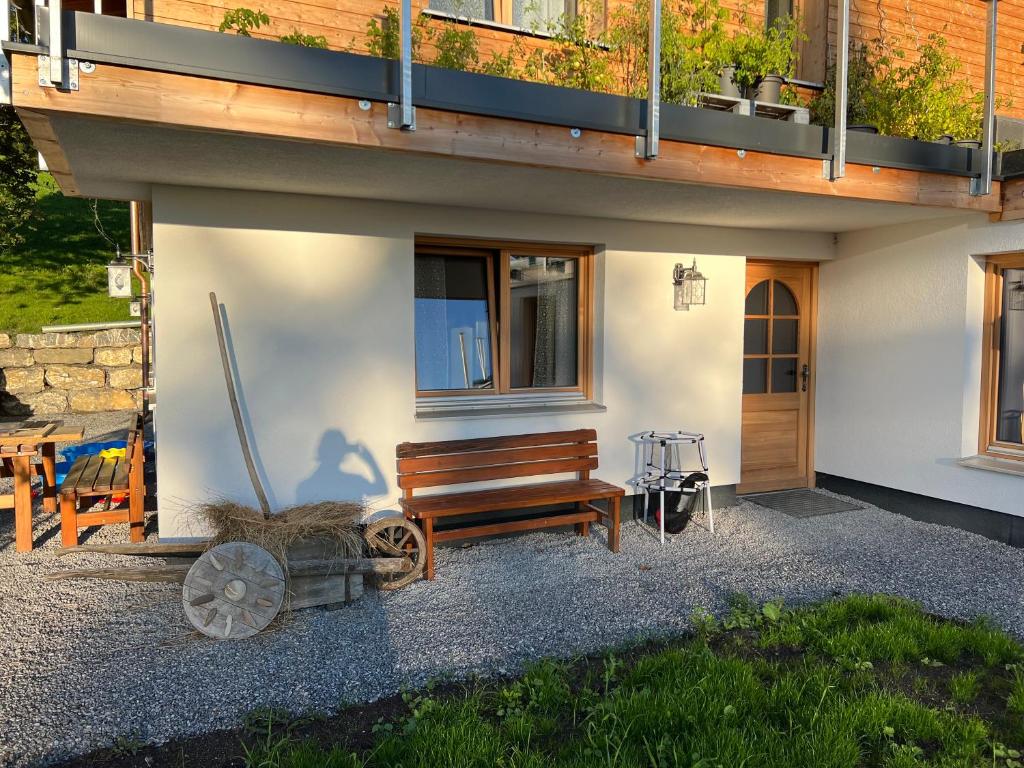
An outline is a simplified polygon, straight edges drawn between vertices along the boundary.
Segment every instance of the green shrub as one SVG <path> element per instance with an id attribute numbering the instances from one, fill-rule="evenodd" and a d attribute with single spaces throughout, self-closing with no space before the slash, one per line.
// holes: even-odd
<path id="1" fill-rule="evenodd" d="M 400 17 L 398 12 L 394 7 L 384 6 L 382 13 L 382 20 L 371 19 L 366 28 L 367 38 L 367 50 L 370 55 L 382 58 L 396 59 L 400 58 Z M 413 59 L 419 61 L 419 52 L 424 34 L 425 21 L 422 14 L 413 26 L 411 36 Z"/>
<path id="2" fill-rule="evenodd" d="M 728 40 L 725 29 L 729 11 L 721 7 L 718 0 L 681 0 L 663 5 L 662 20 L 661 95 L 663 101 L 682 104 L 694 104 L 697 92 L 717 92 L 723 56 Z M 647 85 L 649 18 L 649 0 L 641 0 L 635 4 L 620 6 L 612 16 L 607 39 L 617 71 L 621 73 L 622 91 L 629 96 L 643 99 L 647 94 Z"/>
<path id="3" fill-rule="evenodd" d="M 797 43 L 808 39 L 801 29 L 799 18 L 793 15 L 778 19 L 772 25 L 767 25 L 759 18 L 752 18 L 745 9 L 740 15 L 741 30 L 725 45 L 724 63 L 733 65 L 735 69 L 733 80 L 741 90 L 755 88 L 767 75 L 775 75 L 787 78 L 794 77 L 797 58 Z"/>
<path id="4" fill-rule="evenodd" d="M 432 64 L 437 67 L 465 71 L 475 71 L 479 63 L 479 55 L 477 38 L 474 30 L 471 26 L 451 20 L 444 20 L 438 28 L 429 31 L 428 35 L 436 47 L 436 54 Z"/>
<path id="5" fill-rule="evenodd" d="M 25 242 L 25 232 L 22 226 L 30 217 L 35 207 L 35 183 L 37 172 L 37 154 L 28 135 L 14 109 L 8 106 L 0 106 L 0 254 L 8 253 Z"/>
<path id="6" fill-rule="evenodd" d="M 293 29 L 293 32 L 280 37 L 281 42 L 310 48 L 327 49 L 329 44 L 325 36 L 319 35 L 310 35 Z"/>
<path id="7" fill-rule="evenodd" d="M 269 16 L 261 10 L 256 11 L 243 7 L 239 7 L 225 12 L 223 19 L 218 29 L 222 32 L 231 31 L 240 36 L 251 37 L 252 30 L 271 23 Z"/>
<path id="8" fill-rule="evenodd" d="M 850 45 L 847 123 L 873 125 L 883 134 L 931 141 L 948 134 L 955 139 L 980 139 L 983 110 L 983 94 L 975 91 L 961 71 L 961 63 L 948 49 L 946 40 L 940 35 L 932 33 L 921 47 L 917 61 L 907 62 L 903 51 L 888 54 L 882 40 Z M 811 102 L 812 119 L 819 124 L 831 124 L 835 118 L 834 65 L 829 70 L 824 91 Z"/>
<path id="9" fill-rule="evenodd" d="M 580 2 L 575 16 L 564 15 L 544 29 L 551 37 L 551 48 L 536 48 L 527 58 L 524 69 L 527 78 L 541 82 L 573 88 L 597 91 L 612 91 L 616 82 L 604 40 L 605 35 L 593 35 L 592 30 L 596 28 L 598 13 L 590 2 Z"/>

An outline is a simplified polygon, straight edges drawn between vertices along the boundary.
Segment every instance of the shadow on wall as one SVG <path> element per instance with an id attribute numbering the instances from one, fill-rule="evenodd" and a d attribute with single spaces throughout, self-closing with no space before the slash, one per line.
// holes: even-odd
<path id="1" fill-rule="evenodd" d="M 313 503 L 325 500 L 349 500 L 367 502 L 370 497 L 383 496 L 387 491 L 387 485 L 376 460 L 362 442 L 349 442 L 344 433 L 338 429 L 328 429 L 322 435 L 317 452 L 318 466 L 310 476 L 298 484 L 295 501 L 300 504 Z M 365 474 L 358 470 L 366 470 Z"/>

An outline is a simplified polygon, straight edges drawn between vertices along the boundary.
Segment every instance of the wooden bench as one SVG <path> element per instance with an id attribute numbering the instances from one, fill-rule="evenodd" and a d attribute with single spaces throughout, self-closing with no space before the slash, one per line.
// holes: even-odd
<path id="1" fill-rule="evenodd" d="M 130 541 L 136 543 L 144 541 L 144 504 L 145 498 L 144 471 L 144 432 L 141 415 L 128 433 L 125 458 L 104 458 L 98 455 L 80 457 L 74 462 L 60 488 L 61 539 L 64 547 L 77 546 L 79 529 L 92 526 L 125 523 L 130 523 Z M 117 495 L 127 495 L 128 508 L 110 509 L 110 499 Z M 96 511 L 79 511 L 80 507 L 89 508 L 100 499 L 105 499 L 104 509 Z"/>
<path id="2" fill-rule="evenodd" d="M 397 446 L 398 485 L 403 491 L 401 506 L 406 517 L 419 522 L 426 541 L 426 579 L 434 578 L 433 546 L 436 542 L 569 525 L 575 525 L 579 535 L 587 536 L 590 522 L 604 521 L 608 531 L 608 547 L 614 553 L 619 551 L 620 506 L 625 490 L 589 476 L 598 466 L 598 449 L 595 430 L 578 430 L 425 443 L 403 443 Z M 562 505 L 573 504 L 573 509 L 532 518 L 480 523 L 434 531 L 435 520 L 454 516 Z M 478 490 L 469 490 L 413 497 L 415 489 L 535 476 L 576 473 L 576 480 L 562 480 Z M 604 511 L 590 502 L 606 500 L 608 509 Z"/>

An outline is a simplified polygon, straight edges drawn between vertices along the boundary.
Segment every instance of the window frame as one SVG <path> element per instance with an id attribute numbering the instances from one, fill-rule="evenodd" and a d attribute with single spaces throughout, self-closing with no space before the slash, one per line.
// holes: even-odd
<path id="1" fill-rule="evenodd" d="M 1024 269 L 1024 252 L 986 257 L 985 269 L 984 309 L 979 442 L 979 455 L 1024 462 L 1024 444 L 996 440 L 997 431 L 999 374 L 1002 355 L 1001 331 L 1003 281 L 1002 272 L 1006 269 Z"/>
<path id="2" fill-rule="evenodd" d="M 426 236 L 416 236 L 413 259 L 419 254 L 462 256 L 478 256 L 487 260 L 488 315 L 490 326 L 493 387 L 488 389 L 456 390 L 420 390 L 418 383 L 418 373 L 413 372 L 416 398 L 463 398 L 474 396 L 493 398 L 520 398 L 525 395 L 555 395 L 578 394 L 585 399 L 591 399 L 593 390 L 594 288 L 594 247 L 574 244 L 542 244 L 530 242 L 502 241 Z M 567 387 L 511 387 L 511 292 L 510 263 L 512 255 L 549 256 L 575 259 L 577 268 L 577 384 Z M 497 259 L 498 269 L 493 268 Z"/>
<path id="3" fill-rule="evenodd" d="M 438 9 L 429 8 L 429 0 L 422 12 L 426 15 L 468 24 L 475 26 L 489 27 L 516 35 L 526 35 L 543 39 L 550 39 L 553 35 L 548 31 L 541 29 L 534 30 L 527 27 L 517 26 L 513 20 L 513 0 L 492 0 L 492 6 L 493 18 L 489 19 L 481 17 Z M 567 4 L 571 6 L 565 13 L 574 18 L 579 11 L 579 0 L 570 0 Z M 606 2 L 602 2 L 599 6 L 602 12 L 603 26 L 606 26 L 607 11 Z"/>

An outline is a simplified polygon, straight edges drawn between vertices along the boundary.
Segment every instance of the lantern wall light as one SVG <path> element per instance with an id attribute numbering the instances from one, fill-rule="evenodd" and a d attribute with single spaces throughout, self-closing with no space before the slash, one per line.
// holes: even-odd
<path id="1" fill-rule="evenodd" d="M 108 281 L 108 295 L 112 298 L 132 298 L 132 285 L 131 276 L 132 272 L 131 263 L 126 261 L 116 260 L 107 265 Z"/>
<path id="2" fill-rule="evenodd" d="M 698 271 L 695 258 L 691 267 L 685 267 L 680 262 L 675 265 L 673 273 L 674 295 L 674 309 L 678 311 L 688 311 L 691 306 L 700 306 L 705 304 L 707 279 Z"/>

